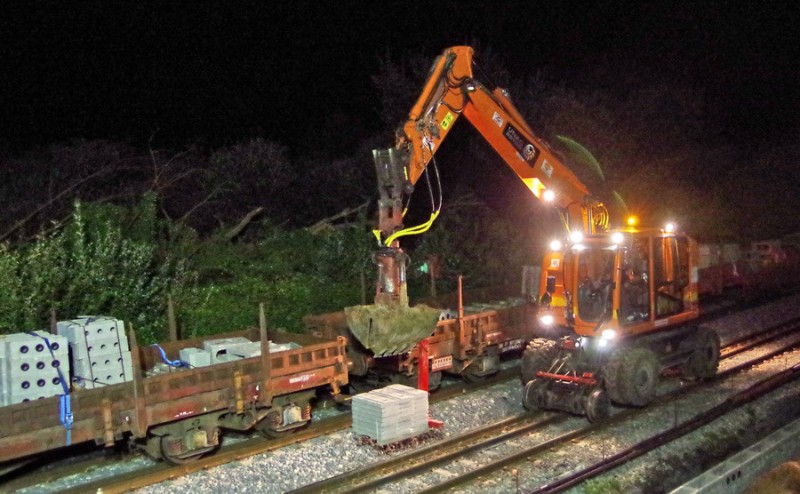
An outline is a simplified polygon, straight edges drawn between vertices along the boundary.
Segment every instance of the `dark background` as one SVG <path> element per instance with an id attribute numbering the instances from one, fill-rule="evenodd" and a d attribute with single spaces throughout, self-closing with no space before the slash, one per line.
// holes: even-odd
<path id="1" fill-rule="evenodd" d="M 381 59 L 399 60 L 410 54 L 423 54 L 431 59 L 449 45 L 470 44 L 488 47 L 502 56 L 512 74 L 528 74 L 540 70 L 575 87 L 598 87 L 623 92 L 636 78 L 688 84 L 706 93 L 711 111 L 725 128 L 720 137 L 746 145 L 780 135 L 796 138 L 798 125 L 797 8 L 781 3 L 753 3 L 743 6 L 726 2 L 429 2 L 289 2 L 82 2 L 71 7 L 55 2 L 29 2 L 5 9 L 0 25 L 3 66 L 0 146 L 16 150 L 77 137 L 117 139 L 142 144 L 155 132 L 161 144 L 178 146 L 195 141 L 216 147 L 254 134 L 277 140 L 296 150 L 322 145 L 315 137 L 324 122 L 375 129 L 379 104 L 370 80 Z"/>

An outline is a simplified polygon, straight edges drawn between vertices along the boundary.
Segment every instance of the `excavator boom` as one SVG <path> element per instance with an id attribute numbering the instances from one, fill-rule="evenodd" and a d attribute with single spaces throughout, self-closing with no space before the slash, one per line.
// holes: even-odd
<path id="1" fill-rule="evenodd" d="M 405 278 L 405 255 L 399 245 L 399 237 L 425 232 L 438 214 L 438 207 L 434 210 L 428 223 L 406 228 L 403 223 L 404 208 L 403 199 L 409 196 L 456 122 L 463 116 L 493 148 L 536 198 L 553 203 L 561 213 L 566 227 L 590 234 L 608 227 L 608 215 L 602 203 L 592 198 L 587 188 L 535 134 L 511 101 L 506 91 L 500 88 L 491 90 L 473 78 L 473 49 L 466 46 L 456 46 L 448 49 L 435 60 L 421 94 L 409 113 L 408 119 L 399 131 L 393 148 L 374 151 L 380 196 L 377 236 L 381 245 L 374 257 L 379 269 L 375 305 L 351 307 L 346 310 L 351 330 L 360 342 L 377 354 L 388 355 L 405 351 L 431 333 L 436 324 L 435 311 L 423 307 L 409 308 Z M 397 322 L 405 319 L 415 322 L 403 325 Z"/>

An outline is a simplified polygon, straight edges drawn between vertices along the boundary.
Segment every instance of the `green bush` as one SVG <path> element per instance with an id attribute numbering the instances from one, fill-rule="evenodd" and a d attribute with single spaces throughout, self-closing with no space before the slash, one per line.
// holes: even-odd
<path id="1" fill-rule="evenodd" d="M 83 315 L 110 315 L 134 324 L 141 342 L 151 342 L 165 337 L 166 298 L 169 293 L 179 294 L 191 286 L 192 277 L 185 264 L 161 253 L 156 242 L 155 209 L 146 196 L 140 207 L 128 212 L 117 207 L 75 204 L 69 223 L 56 233 L 40 235 L 34 242 L 12 248 L 6 244 L 0 251 L 0 307 L 0 330 L 4 333 L 41 329 L 48 326 L 52 309 L 59 320 Z M 123 231 L 123 218 L 133 220 Z"/>
<path id="2" fill-rule="evenodd" d="M 369 257 L 372 247 L 366 232 L 359 229 L 338 230 L 316 234 L 303 230 L 287 231 L 276 228 L 255 244 L 205 243 L 194 260 L 199 276 L 199 283 L 180 304 L 179 312 L 183 335 L 188 336 L 203 336 L 255 325 L 258 321 L 258 304 L 265 303 L 269 328 L 296 331 L 303 329 L 302 316 L 341 310 L 345 307 L 360 303 L 361 291 L 361 270 L 372 270 Z"/>

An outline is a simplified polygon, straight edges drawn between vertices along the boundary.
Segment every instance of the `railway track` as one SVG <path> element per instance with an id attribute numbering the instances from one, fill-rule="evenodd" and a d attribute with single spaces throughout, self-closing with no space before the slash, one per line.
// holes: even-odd
<path id="1" fill-rule="evenodd" d="M 159 463 L 125 474 L 114 474 L 113 480 L 101 479 L 62 490 L 62 492 L 123 492 L 166 480 L 184 476 L 190 473 L 208 469 L 218 465 L 238 460 L 264 452 L 276 450 L 289 444 L 300 442 L 346 428 L 350 427 L 349 414 L 314 423 L 312 427 L 282 439 L 269 441 L 258 439 L 250 439 L 222 449 L 212 456 L 192 464 L 175 467 Z M 508 379 L 511 374 L 516 379 L 516 370 L 507 370 L 504 374 L 477 387 L 453 386 L 443 388 L 431 397 L 431 403 L 448 399 L 453 396 L 490 386 L 502 379 Z M 767 330 L 756 339 L 749 337 L 751 341 L 747 343 L 740 339 L 727 346 L 723 356 L 741 353 L 746 344 L 753 346 L 763 342 L 770 337 L 766 332 L 781 333 L 783 329 L 776 327 Z M 39 480 L 21 481 L 5 487 L 15 490 L 36 483 L 46 483 L 59 476 L 56 472 L 51 472 L 46 478 Z M 523 434 L 522 427 L 537 427 L 530 424 L 531 420 L 537 421 L 545 420 L 538 415 L 527 414 L 528 425 L 513 426 L 506 423 L 505 428 L 514 427 L 517 436 Z M 555 421 L 565 420 L 570 417 L 556 416 Z M 437 443 L 432 449 L 441 448 L 441 443 Z M 513 435 L 514 431 L 509 428 L 508 432 Z M 726 314 L 723 308 L 719 315 Z M 545 424 L 552 425 L 549 420 Z"/>
<path id="2" fill-rule="evenodd" d="M 334 493 L 374 491 L 378 489 L 391 490 L 397 482 L 405 481 L 437 469 L 447 471 L 449 465 L 499 444 L 517 440 L 524 436 L 568 421 L 571 417 L 546 413 L 519 415 L 466 433 L 376 464 L 371 465 L 294 490 L 292 494 L 320 492 Z M 633 420 L 645 413 L 652 413 L 654 407 L 667 405 L 681 396 L 713 386 L 726 379 L 800 345 L 800 338 L 796 337 L 777 348 L 722 371 L 710 380 L 675 389 L 661 396 L 646 409 L 629 409 L 619 412 L 605 422 L 576 428 L 533 446 L 520 449 L 461 475 L 414 491 L 427 493 L 440 492 L 510 469 L 519 462 L 527 461 L 591 434 L 598 434 L 622 423 Z M 762 381 L 748 389 L 736 394 L 717 406 L 649 439 L 641 442 L 602 461 L 541 488 L 535 492 L 559 492 L 653 450 L 694 430 L 800 376 L 800 363 L 792 368 Z M 726 346 L 721 358 L 729 359 L 745 351 L 790 335 L 800 335 L 800 317 L 734 341 Z"/>
<path id="3" fill-rule="evenodd" d="M 130 460 L 131 454 L 111 459 L 107 455 L 95 456 L 89 455 L 88 459 L 26 476 L 0 485 L 0 492 L 24 490 L 39 485 L 46 485 L 68 476 L 78 476 L 73 485 L 67 486 L 57 492 L 75 494 L 89 492 L 120 493 L 167 480 L 173 479 L 259 454 L 277 450 L 292 444 L 298 443 L 351 427 L 350 413 L 342 412 L 315 422 L 308 427 L 281 438 L 265 438 L 254 433 L 245 439 L 225 444 L 214 454 L 192 463 L 181 465 L 173 465 L 141 457 L 143 466 L 120 472 L 118 465 Z M 444 386 L 430 397 L 431 403 L 447 400 L 455 396 L 476 392 L 500 382 L 517 378 L 519 368 L 515 366 L 501 371 L 482 383 L 468 384 L 461 381 Z M 115 470 L 114 478 L 100 477 L 93 479 L 85 473 L 102 469 Z"/>

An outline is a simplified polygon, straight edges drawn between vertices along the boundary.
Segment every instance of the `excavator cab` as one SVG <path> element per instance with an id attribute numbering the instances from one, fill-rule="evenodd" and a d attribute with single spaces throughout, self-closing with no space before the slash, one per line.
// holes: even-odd
<path id="1" fill-rule="evenodd" d="M 612 329 L 620 335 L 646 333 L 664 325 L 662 321 L 696 315 L 697 309 L 696 274 L 693 279 L 691 266 L 696 265 L 696 244 L 687 236 L 663 229 L 625 229 L 583 237 L 570 243 L 562 252 L 560 244 L 553 246 L 547 257 L 541 281 L 540 320 L 545 327 L 554 325 L 567 327 L 579 336 L 597 336 L 605 329 Z"/>
<path id="2" fill-rule="evenodd" d="M 604 416 L 608 401 L 624 405 L 642 406 L 652 399 L 658 374 L 663 368 L 714 354 L 715 338 L 684 324 L 698 317 L 696 282 L 696 243 L 688 237 L 670 229 L 626 229 L 572 239 L 565 249 L 554 250 L 548 254 L 541 282 L 542 297 L 538 316 L 543 337 L 533 341 L 522 358 L 522 381 L 526 383 L 525 402 L 528 407 L 559 409 L 586 416 L 593 420 Z M 712 360 L 695 375 L 706 377 L 711 367 L 717 368 Z"/>

